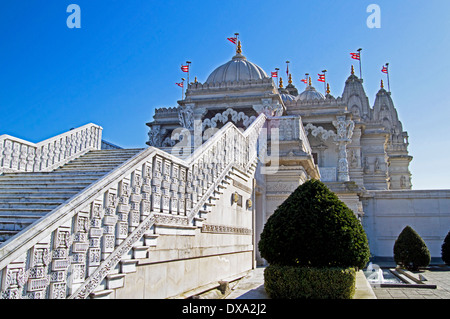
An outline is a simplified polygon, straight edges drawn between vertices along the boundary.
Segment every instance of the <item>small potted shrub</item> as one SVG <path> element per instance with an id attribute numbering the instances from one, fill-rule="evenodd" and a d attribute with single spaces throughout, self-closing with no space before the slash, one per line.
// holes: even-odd
<path id="1" fill-rule="evenodd" d="M 321 182 L 317 180 L 309 180 L 297 188 L 275 211 L 269 218 L 264 228 L 258 245 L 262 257 L 266 259 L 269 264 L 264 273 L 265 288 L 270 298 L 324 298 L 329 299 L 352 298 L 355 290 L 356 271 L 364 267 L 369 260 L 370 254 L 367 237 L 361 224 L 353 212 L 332 192 Z"/>
<path id="2" fill-rule="evenodd" d="M 445 238 L 441 248 L 441 252 L 442 260 L 443 260 L 445 264 L 450 266 L 450 231 L 449 231 Z"/>
<path id="3" fill-rule="evenodd" d="M 399 235 L 395 242 L 393 250 L 394 252 L 394 259 L 397 264 L 401 267 L 411 270 L 415 271 L 422 267 L 428 266 L 431 260 L 431 256 L 429 251 L 425 243 L 418 233 L 414 229 L 409 226 L 406 226 Z"/>

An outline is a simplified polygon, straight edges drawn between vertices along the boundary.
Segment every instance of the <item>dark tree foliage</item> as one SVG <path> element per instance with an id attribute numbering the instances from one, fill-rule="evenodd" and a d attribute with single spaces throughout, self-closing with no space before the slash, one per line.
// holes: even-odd
<path id="1" fill-rule="evenodd" d="M 417 270 L 421 267 L 425 267 L 428 266 L 431 260 L 431 256 L 429 251 L 424 241 L 414 229 L 409 226 L 406 226 L 399 235 L 394 245 L 394 259 L 397 264 L 402 267 L 412 270 Z"/>
<path id="2" fill-rule="evenodd" d="M 317 180 L 309 180 L 297 188 L 276 210 L 268 220 L 261 235 L 259 246 L 261 254 L 270 264 L 317 267 L 348 267 L 363 268 L 369 260 L 370 254 L 368 242 L 365 232 L 361 224 L 352 211 L 332 192 L 321 182 Z"/>
<path id="3" fill-rule="evenodd" d="M 450 231 L 449 231 L 445 238 L 441 248 L 441 252 L 442 260 L 443 260 L 445 264 L 450 266 Z"/>

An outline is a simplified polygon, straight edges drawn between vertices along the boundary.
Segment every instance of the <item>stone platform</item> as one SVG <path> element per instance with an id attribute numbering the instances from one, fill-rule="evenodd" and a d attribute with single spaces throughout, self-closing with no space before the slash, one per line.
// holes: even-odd
<path id="1" fill-rule="evenodd" d="M 264 267 L 259 267 L 252 270 L 244 277 L 231 288 L 231 293 L 225 299 L 270 299 L 265 291 L 264 286 Z M 367 281 L 362 271 L 358 271 L 356 278 L 356 289 L 354 299 L 377 299 L 377 298 L 369 283 Z"/>

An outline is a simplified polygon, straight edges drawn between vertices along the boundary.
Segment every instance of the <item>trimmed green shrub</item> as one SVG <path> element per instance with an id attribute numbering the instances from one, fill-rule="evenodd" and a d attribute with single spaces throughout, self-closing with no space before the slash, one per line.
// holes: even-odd
<path id="1" fill-rule="evenodd" d="M 355 269 L 351 268 L 344 269 L 340 268 L 316 268 L 291 266 L 269 265 L 264 271 L 264 283 L 265 289 L 270 298 L 275 299 L 350 299 L 354 296 L 355 288 L 356 274 Z"/>
<path id="2" fill-rule="evenodd" d="M 363 268 L 369 260 L 370 254 L 367 237 L 361 224 L 352 211 L 332 192 L 321 182 L 317 180 L 309 180 L 297 188 L 275 211 L 269 218 L 265 225 L 258 245 L 262 257 L 266 259 L 270 264 L 298 266 L 323 267 Z"/>
<path id="3" fill-rule="evenodd" d="M 399 235 L 395 242 L 393 250 L 394 254 L 394 259 L 397 264 L 402 267 L 411 270 L 417 270 L 421 267 L 425 267 L 428 266 L 431 260 L 431 256 L 429 251 L 424 241 L 414 229 L 409 226 L 406 226 Z"/>
<path id="4" fill-rule="evenodd" d="M 441 248 L 441 252 L 442 260 L 443 260 L 445 264 L 450 266 L 450 231 L 449 231 L 445 238 Z"/>

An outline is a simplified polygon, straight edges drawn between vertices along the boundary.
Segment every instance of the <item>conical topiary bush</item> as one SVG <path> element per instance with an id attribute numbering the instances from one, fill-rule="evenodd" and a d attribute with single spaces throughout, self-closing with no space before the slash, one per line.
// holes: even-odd
<path id="1" fill-rule="evenodd" d="M 414 229 L 409 226 L 406 226 L 399 235 L 394 245 L 394 259 L 397 264 L 402 267 L 412 270 L 417 270 L 421 267 L 425 267 L 428 266 L 431 260 L 431 256 L 427 246 L 423 240 L 420 236 Z"/>
<path id="2" fill-rule="evenodd" d="M 352 211 L 332 192 L 321 182 L 317 180 L 309 180 L 297 188 L 276 210 L 270 217 L 264 227 L 259 244 L 261 254 L 270 264 L 295 265 L 318 267 L 348 267 L 363 268 L 369 260 L 370 254 L 367 237 L 361 224 Z"/>
<path id="3" fill-rule="evenodd" d="M 441 248 L 441 252 L 442 260 L 443 260 L 445 264 L 450 266 L 450 231 L 449 231 L 445 238 Z"/>
<path id="4" fill-rule="evenodd" d="M 369 260 L 370 254 L 367 237 L 361 224 L 353 212 L 332 192 L 321 182 L 317 180 L 310 180 L 299 186 L 275 211 L 269 218 L 264 228 L 258 245 L 262 257 L 266 259 L 270 264 L 264 271 L 265 289 L 271 298 L 330 298 L 335 299 L 346 298 L 352 298 L 355 287 L 355 268 L 363 268 Z"/>

